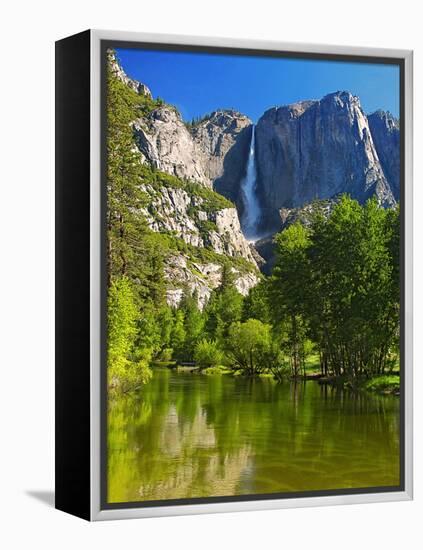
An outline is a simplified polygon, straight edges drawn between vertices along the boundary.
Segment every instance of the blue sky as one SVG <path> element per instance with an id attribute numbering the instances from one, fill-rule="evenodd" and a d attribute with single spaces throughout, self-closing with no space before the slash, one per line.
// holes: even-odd
<path id="1" fill-rule="evenodd" d="M 379 108 L 391 111 L 395 116 L 399 116 L 399 66 L 343 62 L 276 58 L 200 53 L 156 51 L 135 49 L 117 49 L 117 55 L 127 75 L 149 85 L 154 97 L 161 97 L 167 102 L 176 105 L 186 121 L 220 108 L 233 108 L 247 115 L 255 122 L 268 108 L 307 99 L 319 99 L 329 93 L 339 90 L 347 90 L 360 97 L 362 107 L 367 114 Z"/>

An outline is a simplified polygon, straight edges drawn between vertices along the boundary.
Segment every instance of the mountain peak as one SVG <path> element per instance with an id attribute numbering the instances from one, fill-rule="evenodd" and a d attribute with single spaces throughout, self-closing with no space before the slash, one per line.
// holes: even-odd
<path id="1" fill-rule="evenodd" d="M 234 109 L 218 109 L 211 112 L 198 119 L 194 120 L 192 126 L 197 128 L 201 126 L 214 125 L 225 127 L 232 123 L 237 124 L 239 123 L 244 126 L 246 123 L 251 124 L 251 120 L 245 115 L 238 111 Z"/>
<path id="2" fill-rule="evenodd" d="M 341 108 L 352 107 L 356 107 L 361 108 L 360 100 L 359 97 L 354 95 L 348 91 L 344 90 L 342 91 L 336 91 L 328 94 L 323 97 L 319 102 L 324 105 L 331 104 Z"/>

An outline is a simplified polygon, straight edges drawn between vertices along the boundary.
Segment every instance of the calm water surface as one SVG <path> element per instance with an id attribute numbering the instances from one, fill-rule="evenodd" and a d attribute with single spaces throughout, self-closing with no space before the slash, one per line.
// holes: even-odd
<path id="1" fill-rule="evenodd" d="M 399 399 L 395 397 L 377 397 L 332 389 L 314 382 L 277 384 L 273 380 L 213 375 L 209 376 L 156 369 L 152 380 L 137 393 L 111 400 L 109 408 L 108 501 L 115 502 L 317 490 L 362 487 L 390 486 L 399 485 Z"/>

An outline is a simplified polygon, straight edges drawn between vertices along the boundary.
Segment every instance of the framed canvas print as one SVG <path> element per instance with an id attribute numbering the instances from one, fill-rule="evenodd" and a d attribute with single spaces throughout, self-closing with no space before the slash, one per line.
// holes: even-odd
<path id="1" fill-rule="evenodd" d="M 56 507 L 90 520 L 411 499 L 412 487 L 412 52 L 405 51 L 156 35 L 90 30 L 58 41 L 56 48 Z"/>

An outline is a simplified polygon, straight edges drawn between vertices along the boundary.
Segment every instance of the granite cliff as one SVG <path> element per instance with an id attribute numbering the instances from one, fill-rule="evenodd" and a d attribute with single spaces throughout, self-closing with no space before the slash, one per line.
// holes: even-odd
<path id="1" fill-rule="evenodd" d="M 191 126 L 191 134 L 195 142 L 202 153 L 202 163 L 208 180 L 215 190 L 240 205 L 239 197 L 240 193 L 240 182 L 245 174 L 246 162 L 251 136 L 252 123 L 249 118 L 234 110 L 218 110 L 205 117 L 199 122 Z"/>
<path id="2" fill-rule="evenodd" d="M 385 175 L 390 184 L 394 197 L 398 202 L 400 198 L 400 128 L 399 121 L 389 112 L 378 110 L 368 116 L 369 125 L 378 156 Z"/>
<path id="3" fill-rule="evenodd" d="M 168 105 L 164 105 L 154 110 L 146 117 L 140 118 L 134 121 L 133 125 L 136 143 L 145 160 L 158 170 L 174 175 L 180 178 L 196 181 L 211 188 L 212 183 L 206 175 L 203 163 L 203 156 L 199 147 L 194 141 L 191 134 L 175 109 Z"/>
<path id="4" fill-rule="evenodd" d="M 256 129 L 256 158 L 259 195 L 263 211 L 263 229 L 269 231 L 281 229 L 279 209 L 301 207 L 317 199 L 327 199 L 346 192 L 363 204 L 370 196 L 376 196 L 381 205 L 389 208 L 395 204 L 395 197 L 378 155 L 367 118 L 360 105 L 359 99 L 348 92 L 337 92 L 328 95 L 319 101 L 307 101 L 268 110 L 258 121 Z"/>

